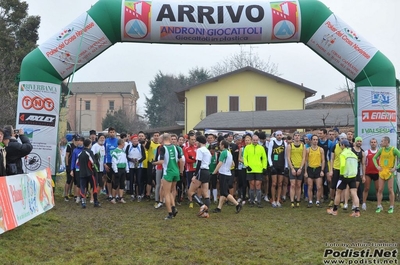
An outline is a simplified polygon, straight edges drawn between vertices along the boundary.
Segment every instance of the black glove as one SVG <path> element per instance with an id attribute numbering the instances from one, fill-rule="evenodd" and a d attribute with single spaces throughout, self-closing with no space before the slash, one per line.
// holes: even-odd
<path id="1" fill-rule="evenodd" d="M 275 169 L 272 165 L 270 168 L 271 175 L 277 175 L 277 172 L 276 167 Z"/>
<path id="2" fill-rule="evenodd" d="M 247 166 L 247 171 L 251 172 L 252 170 L 253 169 L 249 166 Z"/>
<path id="3" fill-rule="evenodd" d="M 290 169 L 286 168 L 284 170 L 284 176 L 288 177 L 289 175 L 289 170 Z"/>
<path id="4" fill-rule="evenodd" d="M 263 168 L 263 175 L 267 175 L 268 173 L 268 171 L 266 167 L 264 170 Z"/>

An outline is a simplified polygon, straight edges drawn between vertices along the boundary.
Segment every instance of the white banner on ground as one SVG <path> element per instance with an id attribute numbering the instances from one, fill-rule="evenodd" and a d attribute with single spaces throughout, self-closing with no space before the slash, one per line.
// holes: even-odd
<path id="1" fill-rule="evenodd" d="M 26 174 L 15 175 L 7 177 L 0 177 L 0 234 L 15 228 L 43 213 L 54 207 L 54 202 L 52 180 L 50 170 L 49 168 L 46 169 Z"/>

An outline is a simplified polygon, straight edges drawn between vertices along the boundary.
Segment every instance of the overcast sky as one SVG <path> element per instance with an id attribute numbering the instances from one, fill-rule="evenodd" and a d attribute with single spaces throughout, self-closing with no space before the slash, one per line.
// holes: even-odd
<path id="1" fill-rule="evenodd" d="M 138 110 L 143 115 L 144 109 L 145 95 L 149 96 L 149 83 L 154 77 L 158 71 L 168 74 L 187 74 L 189 69 L 196 67 L 209 68 L 227 57 L 240 51 L 240 45 L 172 45 L 129 43 L 118 43 L 96 58 L 77 72 L 74 77 L 74 82 L 97 81 L 135 81 L 140 96 Z M 320 0 L 327 6 L 339 17 L 390 59 L 396 68 L 396 76 L 400 78 L 400 23 L 396 18 L 400 9 L 400 0 Z M 280 44 L 244 45 L 244 51 L 257 53 L 261 59 L 278 64 L 278 70 L 283 78 L 295 83 L 302 84 L 309 88 L 317 91 L 317 95 L 308 101 L 317 99 L 324 95 L 328 95 L 338 92 L 339 87 L 344 87 L 346 83 L 345 77 L 303 44 Z M 38 45 L 44 42 L 62 29 L 98 1 L 95 0 L 25 0 L 29 5 L 29 15 L 40 15 L 41 20 Z"/>

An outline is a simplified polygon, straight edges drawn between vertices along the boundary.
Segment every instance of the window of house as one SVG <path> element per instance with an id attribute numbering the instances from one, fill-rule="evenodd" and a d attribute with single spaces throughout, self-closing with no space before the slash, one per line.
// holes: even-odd
<path id="1" fill-rule="evenodd" d="M 237 96 L 230 96 L 229 99 L 229 111 L 239 111 L 239 97 Z"/>
<path id="2" fill-rule="evenodd" d="M 114 101 L 109 101 L 109 110 L 114 110 Z"/>
<path id="3" fill-rule="evenodd" d="M 267 109 L 267 97 L 257 97 L 259 96 L 255 97 L 255 106 L 256 106 L 255 110 L 258 111 L 266 111 Z"/>
<path id="4" fill-rule="evenodd" d="M 90 103 L 92 102 L 88 101 L 85 101 L 85 110 L 90 110 Z"/>
<path id="5" fill-rule="evenodd" d="M 217 112 L 217 96 L 206 96 L 206 116 L 210 115 Z"/>

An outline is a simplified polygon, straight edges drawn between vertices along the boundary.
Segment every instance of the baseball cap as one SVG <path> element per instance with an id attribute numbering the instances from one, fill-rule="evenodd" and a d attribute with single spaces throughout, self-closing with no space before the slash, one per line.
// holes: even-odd
<path id="1" fill-rule="evenodd" d="M 349 141 L 347 140 L 342 140 L 341 143 L 343 145 L 346 147 L 351 147 L 351 145 Z"/>

